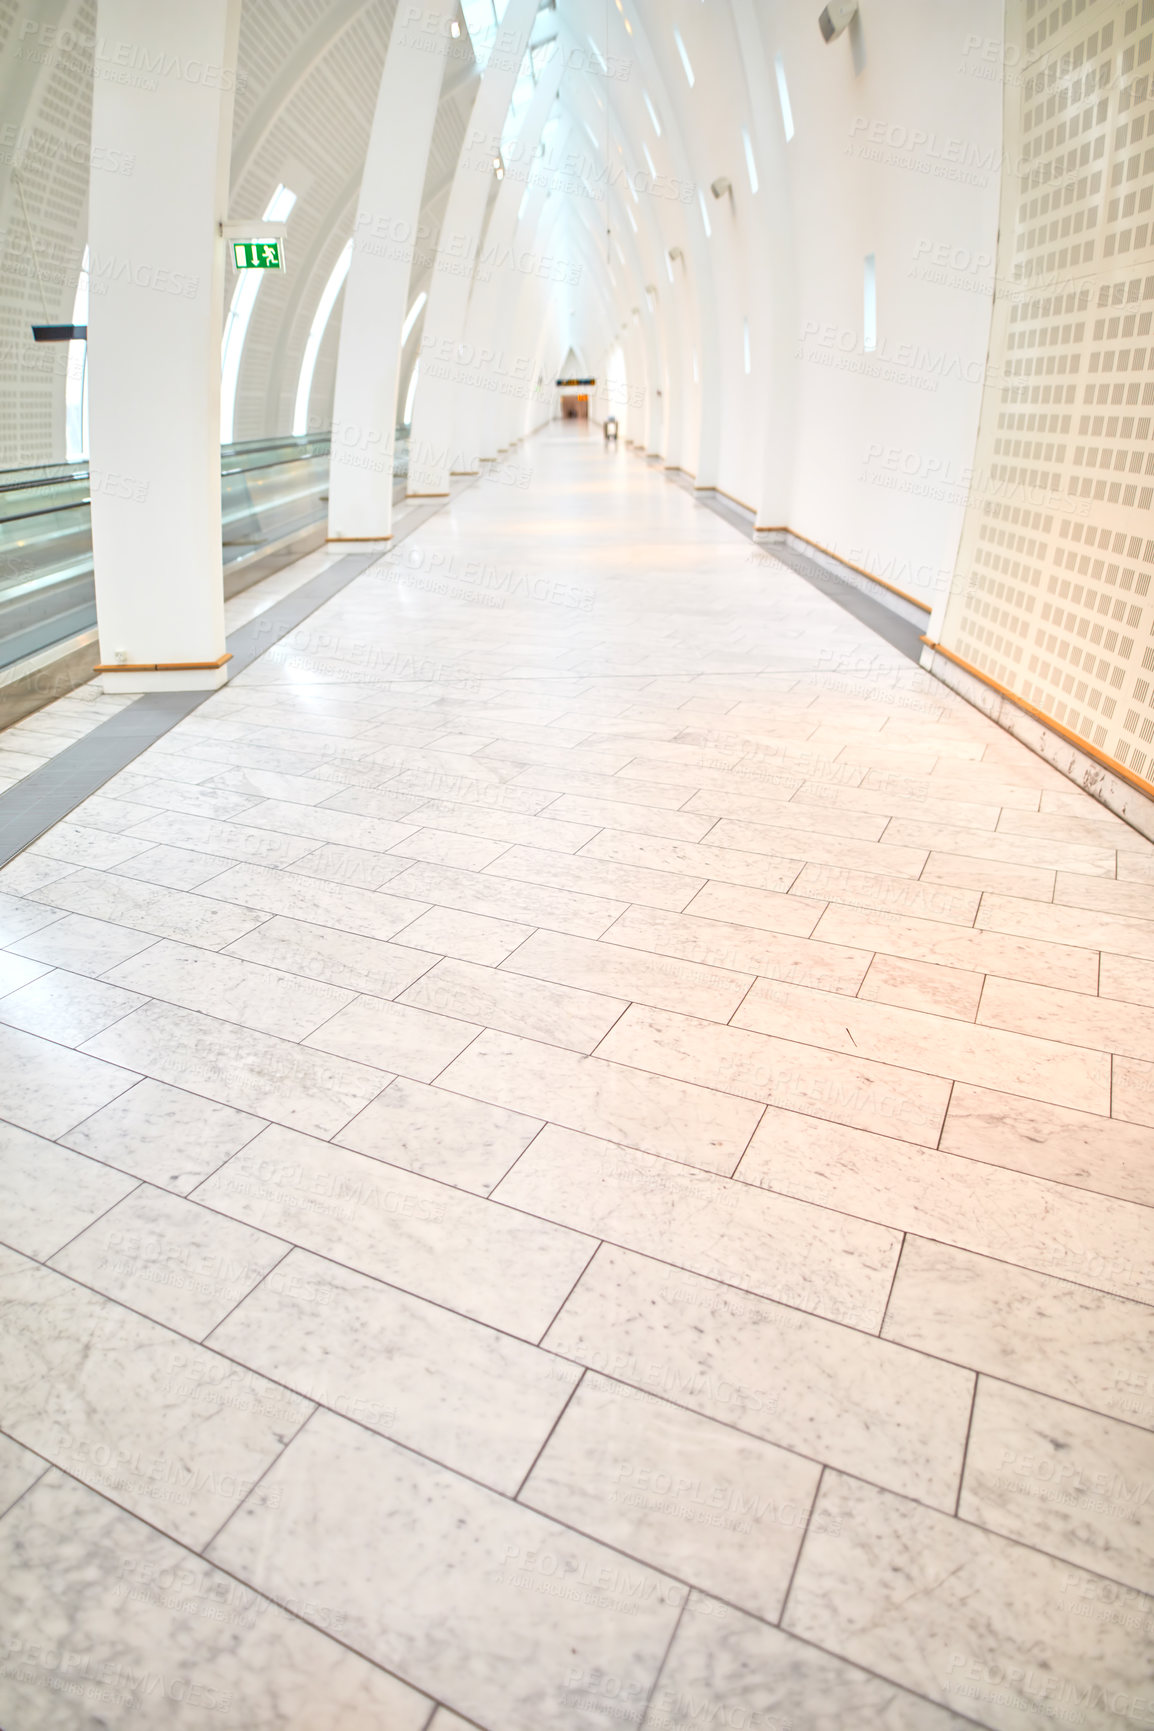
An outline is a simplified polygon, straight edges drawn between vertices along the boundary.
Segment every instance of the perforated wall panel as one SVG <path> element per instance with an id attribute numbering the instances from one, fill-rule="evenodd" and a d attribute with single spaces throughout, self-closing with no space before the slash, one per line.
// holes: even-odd
<path id="1" fill-rule="evenodd" d="M 1010 0 L 1007 11 L 1005 160 L 997 285 L 975 476 L 940 641 L 954 653 L 1141 780 L 1154 781 L 1154 447 L 1150 439 L 1154 408 L 1154 87 L 1154 0 L 1125 5 L 1111 0 Z"/>

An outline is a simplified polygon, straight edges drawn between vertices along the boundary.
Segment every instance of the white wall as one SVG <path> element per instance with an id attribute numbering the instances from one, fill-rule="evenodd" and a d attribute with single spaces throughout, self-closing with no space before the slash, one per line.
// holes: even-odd
<path id="1" fill-rule="evenodd" d="M 524 295 L 512 284 L 518 354 L 575 345 L 601 376 L 618 341 L 629 358 L 628 438 L 754 509 L 762 526 L 785 526 L 927 602 L 941 595 L 955 560 L 986 359 L 1001 165 L 1001 0 L 864 0 L 858 26 L 826 46 L 810 0 L 621 0 L 557 0 L 556 18 L 565 59 L 549 156 L 533 165 L 551 191 L 529 199 L 516 244 L 581 262 L 581 281 Z M 290 224 L 290 276 L 263 293 L 242 370 L 239 431 L 253 437 L 285 429 L 311 316 L 355 204 L 361 136 L 367 137 L 372 78 L 343 86 L 349 113 L 340 161 L 331 160 L 332 83 L 354 53 L 362 68 L 383 58 L 393 0 L 341 0 L 324 16 L 277 34 L 274 0 L 246 0 L 234 151 L 235 208 L 255 208 L 278 177 L 301 181 L 302 201 Z M 448 198 L 472 93 L 470 49 L 449 67 L 422 203 L 436 213 Z M 863 352 L 863 261 L 877 257 L 878 351 Z M 789 84 L 796 135 L 784 138 L 774 67 L 780 53 Z M 436 268 L 430 245 L 415 257 L 409 299 Z M 759 190 L 750 187 L 741 128 L 752 139 Z M 681 31 L 696 77 L 690 88 L 673 39 Z M 534 418 L 518 412 L 503 418 L 502 443 Z M 493 314 L 497 349 L 509 327 L 509 304 Z M 733 193 L 715 200 L 708 187 L 724 177 Z M 310 134 L 310 114 L 319 103 L 326 125 Z M 749 320 L 751 367 L 746 373 L 743 322 Z M 712 234 L 706 237 L 698 192 L 703 191 Z M 321 141 L 306 161 L 300 139 Z"/>

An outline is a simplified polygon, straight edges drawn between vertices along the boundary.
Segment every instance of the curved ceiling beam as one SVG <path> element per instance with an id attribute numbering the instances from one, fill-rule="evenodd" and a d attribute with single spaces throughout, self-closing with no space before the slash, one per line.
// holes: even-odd
<path id="1" fill-rule="evenodd" d="M 231 194 L 235 192 L 279 118 L 335 42 L 356 19 L 376 4 L 376 0 L 330 0 L 330 4 L 316 23 L 300 40 L 278 69 L 276 77 L 257 103 L 233 147 L 230 174 Z"/>

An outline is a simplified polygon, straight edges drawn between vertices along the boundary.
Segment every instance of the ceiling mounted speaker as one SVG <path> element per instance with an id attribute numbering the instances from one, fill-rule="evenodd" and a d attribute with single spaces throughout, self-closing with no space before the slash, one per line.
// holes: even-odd
<path id="1" fill-rule="evenodd" d="M 819 26 L 824 40 L 828 43 L 836 39 L 849 25 L 858 11 L 858 0 L 831 0 L 819 16 Z"/>

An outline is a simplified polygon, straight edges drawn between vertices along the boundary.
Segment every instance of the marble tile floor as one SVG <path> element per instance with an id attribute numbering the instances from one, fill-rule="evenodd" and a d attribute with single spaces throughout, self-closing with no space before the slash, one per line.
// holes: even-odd
<path id="1" fill-rule="evenodd" d="M 557 426 L 524 448 L 532 485 L 464 492 L 0 873 L 0 1723 L 6 1731 L 617 1731 L 1031 1730 L 1154 1724 L 1154 847 L 648 464 Z M 77 729 L 73 697 L 24 728 L 49 747 Z"/>

